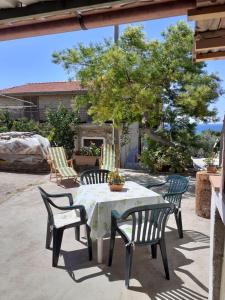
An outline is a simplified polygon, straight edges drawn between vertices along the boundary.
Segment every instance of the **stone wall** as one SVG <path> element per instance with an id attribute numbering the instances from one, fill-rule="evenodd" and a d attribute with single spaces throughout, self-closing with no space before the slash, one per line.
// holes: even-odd
<path id="1" fill-rule="evenodd" d="M 39 98 L 39 104 L 40 116 L 40 120 L 42 121 L 46 120 L 46 113 L 47 109 L 50 109 L 54 111 L 57 110 L 58 106 L 61 104 L 67 108 L 68 110 L 72 110 L 72 109 L 71 105 L 74 98 L 74 95 L 40 95 Z"/>

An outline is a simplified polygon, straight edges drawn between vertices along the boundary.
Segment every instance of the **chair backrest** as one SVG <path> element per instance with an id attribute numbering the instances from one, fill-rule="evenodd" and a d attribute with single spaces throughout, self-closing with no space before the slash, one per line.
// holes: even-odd
<path id="1" fill-rule="evenodd" d="M 49 147 L 48 149 L 50 158 L 53 162 L 54 160 L 55 167 L 59 168 L 66 167 L 68 166 L 66 156 L 65 151 L 63 147 Z"/>
<path id="2" fill-rule="evenodd" d="M 183 176 L 177 175 L 171 175 L 166 178 L 166 182 L 169 184 L 168 188 L 167 193 L 182 193 L 186 192 L 189 184 L 189 179 Z"/>
<path id="3" fill-rule="evenodd" d="M 51 207 L 49 199 L 50 200 L 48 193 L 44 191 L 41 187 L 38 187 L 39 190 L 45 205 L 46 209 L 47 209 L 48 217 L 49 220 L 52 225 L 54 222 L 53 213 Z"/>
<path id="4" fill-rule="evenodd" d="M 177 175 L 171 175 L 167 177 L 166 182 L 169 184 L 167 192 L 163 195 L 164 199 L 171 203 L 175 204 L 177 208 L 180 208 L 181 204 L 182 195 L 187 191 L 189 184 L 189 179 L 183 176 Z"/>
<path id="5" fill-rule="evenodd" d="M 103 146 L 102 155 L 102 160 L 101 169 L 110 170 L 108 171 L 113 171 L 115 168 L 115 146 L 113 145 L 108 144 L 104 144 Z"/>
<path id="6" fill-rule="evenodd" d="M 106 183 L 108 179 L 108 176 L 109 172 L 110 171 L 101 169 L 102 170 L 88 170 L 83 172 L 80 177 L 80 181 L 81 185 L 94 184 L 102 183 Z"/>
<path id="7" fill-rule="evenodd" d="M 175 207 L 174 204 L 168 203 L 159 203 L 161 204 L 146 205 L 132 208 L 123 213 L 120 219 L 124 220 L 132 218 L 132 236 L 131 240 L 138 244 L 148 244 L 156 242 L 160 239 L 164 237 L 165 228 L 167 219 L 169 214 L 173 213 Z"/>

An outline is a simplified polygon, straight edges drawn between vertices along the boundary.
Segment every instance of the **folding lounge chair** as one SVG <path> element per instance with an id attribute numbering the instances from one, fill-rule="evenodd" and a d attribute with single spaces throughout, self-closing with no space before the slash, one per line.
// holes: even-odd
<path id="1" fill-rule="evenodd" d="M 58 185 L 63 179 L 74 179 L 75 182 L 77 179 L 77 173 L 73 168 L 72 164 L 72 160 L 67 160 L 64 148 L 62 147 L 50 147 L 49 150 L 49 162 L 51 170 L 50 177 L 50 181 L 54 173 Z"/>
<path id="2" fill-rule="evenodd" d="M 108 144 L 104 144 L 102 151 L 101 165 L 101 169 L 112 171 L 116 168 L 115 151 L 115 146 L 113 145 Z"/>

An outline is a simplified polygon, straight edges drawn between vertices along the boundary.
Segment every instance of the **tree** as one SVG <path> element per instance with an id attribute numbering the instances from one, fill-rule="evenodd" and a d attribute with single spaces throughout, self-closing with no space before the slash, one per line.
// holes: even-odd
<path id="1" fill-rule="evenodd" d="M 56 112 L 50 111 L 47 112 L 47 123 L 49 124 L 50 128 L 50 132 L 48 138 L 49 139 L 51 143 L 53 143 L 58 146 L 62 146 L 65 147 L 68 152 L 69 152 L 73 151 L 74 147 L 74 137 L 77 132 L 78 128 L 79 119 L 76 113 L 68 111 L 63 105 L 59 105 Z"/>
<path id="2" fill-rule="evenodd" d="M 53 62 L 62 65 L 72 76 L 80 80 L 83 87 L 87 89 L 87 94 L 76 99 L 76 106 L 88 105 L 90 114 L 96 122 L 104 122 L 108 120 L 114 120 L 115 125 L 128 124 L 137 121 L 144 123 L 151 138 L 159 143 L 171 145 L 177 141 L 177 134 L 180 130 L 190 132 L 194 131 L 194 125 L 190 121 L 200 121 L 216 120 L 216 111 L 208 106 L 216 101 L 221 93 L 220 80 L 216 74 L 208 74 L 205 69 L 206 65 L 202 63 L 193 64 L 191 55 L 193 39 L 193 34 L 190 28 L 183 22 L 178 22 L 175 26 L 171 26 L 162 33 L 162 41 L 146 40 L 141 27 L 128 27 L 119 38 L 117 46 L 110 40 L 86 46 L 80 44 L 76 47 L 53 53 Z"/>

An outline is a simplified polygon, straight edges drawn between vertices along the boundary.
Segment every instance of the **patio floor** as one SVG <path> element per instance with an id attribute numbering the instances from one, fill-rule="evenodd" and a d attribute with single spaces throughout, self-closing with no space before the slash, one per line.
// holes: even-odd
<path id="1" fill-rule="evenodd" d="M 64 189 L 49 181 L 47 175 L 35 175 L 0 173 L 1 184 L 0 189 L 1 194 L 0 207 L 0 238 L 1 242 L 0 253 L 0 299 L 5 300 L 49 299 L 60 300 L 74 299 L 119 300 L 125 299 L 134 300 L 150 299 L 171 300 L 195 300 L 207 299 L 208 289 L 209 234 L 209 221 L 195 216 L 194 181 L 193 179 L 189 191 L 185 196 L 182 204 L 184 235 L 184 239 L 178 239 L 174 218 L 169 219 L 166 236 L 167 248 L 171 278 L 169 282 L 165 278 L 160 252 L 156 260 L 151 259 L 148 247 L 135 247 L 133 266 L 129 290 L 125 289 L 124 278 L 124 248 L 121 241 L 117 239 L 113 264 L 111 269 L 104 264 L 99 265 L 96 261 L 96 242 L 93 246 L 94 258 L 90 263 L 87 258 L 87 251 L 84 237 L 81 244 L 74 240 L 74 229 L 65 231 L 59 263 L 57 268 L 51 268 L 51 250 L 45 250 L 46 211 L 36 186 L 40 185 L 49 192 L 68 191 L 75 193 L 76 187 Z M 128 179 L 144 184 L 150 181 L 156 181 L 163 178 L 152 177 L 143 173 L 131 171 L 124 171 Z M 108 238 L 104 242 L 104 261 L 106 262 L 108 251 Z"/>

